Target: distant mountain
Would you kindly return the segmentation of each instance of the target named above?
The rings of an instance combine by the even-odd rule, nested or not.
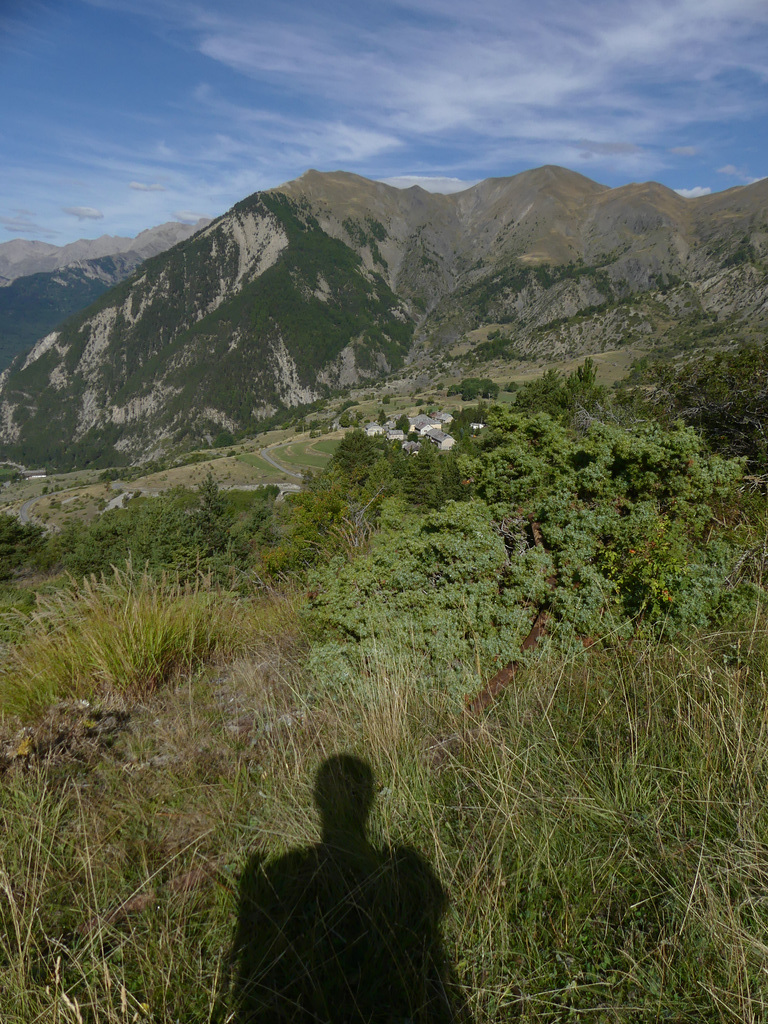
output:
[[[353,249],[322,231],[306,203],[296,203],[277,191],[253,195],[183,244],[144,262],[135,273],[17,359],[0,377],[0,439],[9,452],[24,449],[30,462],[68,464],[145,458],[168,443],[197,442],[208,432],[256,425],[280,409],[312,401],[328,387],[346,386],[364,378],[376,378],[402,364],[410,345],[414,326],[407,307]]]
[[[414,187],[403,191],[350,174],[310,172],[282,187],[247,198],[191,239],[146,262],[127,279],[41,341],[0,376],[0,442],[27,461],[65,463],[139,461],[175,444],[195,444],[219,428],[253,430],[266,417],[325,396],[330,390],[380,378],[412,359],[433,370],[451,365],[457,340],[468,358],[509,363],[533,356],[552,359],[631,344],[675,350],[763,337],[768,321],[768,181],[690,200],[654,182],[609,189],[563,168],[545,167],[508,178],[489,179],[468,190],[445,197]],[[494,327],[478,341],[473,328]]]
[[[17,278],[56,270],[60,268],[119,254],[129,254],[129,258],[142,260],[158,254],[189,237],[209,223],[210,219],[203,219],[192,225],[173,221],[142,231],[135,238],[105,235],[93,240],[81,239],[63,246],[57,246],[40,241],[16,239],[0,244],[0,286],[8,285]]]
[[[210,222],[207,218],[194,225],[170,222],[142,232],[135,238],[104,236],[95,240],[82,240],[60,247],[41,242],[16,239],[0,245],[0,371],[9,365],[15,355],[26,350],[69,316],[85,308],[112,286],[125,279],[144,259],[158,254],[192,235]]]

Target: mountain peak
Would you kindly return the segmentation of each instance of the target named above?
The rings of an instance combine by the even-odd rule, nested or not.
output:
[[[687,345],[693,335],[707,344],[727,330],[729,339],[752,338],[768,321],[764,182],[691,203],[655,181],[610,188],[565,168],[552,165],[485,181],[456,194],[431,193],[416,184],[405,190],[343,171],[308,171],[298,179],[244,199],[207,228],[165,252],[45,338],[26,358],[16,359],[0,385],[0,441],[26,461],[83,458],[140,460],[163,445],[196,443],[217,429],[253,431],[264,421],[338,390],[381,378],[411,359],[428,366],[457,367],[468,351],[479,360],[563,359],[624,346],[674,345],[674,329]],[[151,230],[131,245],[182,229],[193,235],[194,226],[174,225]]]

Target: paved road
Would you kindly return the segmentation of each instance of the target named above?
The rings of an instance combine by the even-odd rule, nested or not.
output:
[[[281,472],[285,474],[303,480],[303,474],[295,472],[274,460],[268,452],[276,449],[280,447],[285,447],[294,442],[287,442],[280,445],[275,445],[268,449],[262,449],[258,451],[259,456]]]
[[[19,519],[22,524],[28,524],[32,522],[32,519],[30,513],[33,505],[39,500],[39,496],[26,500],[21,506],[18,513]]]

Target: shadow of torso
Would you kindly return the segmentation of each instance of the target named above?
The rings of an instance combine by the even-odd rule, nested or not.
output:
[[[238,926],[232,950],[230,1020],[239,1024],[445,1024],[466,1019],[456,999],[439,936],[438,924],[447,902],[443,889],[426,861],[408,848],[376,850],[361,833],[326,835],[322,843],[290,853],[269,864],[258,855],[252,857],[241,877]]]

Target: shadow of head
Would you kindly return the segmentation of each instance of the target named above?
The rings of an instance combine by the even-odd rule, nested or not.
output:
[[[318,770],[314,788],[314,798],[325,832],[342,831],[364,833],[368,816],[374,800],[374,779],[372,771],[368,764],[355,756],[347,754],[339,754],[328,758]]]

